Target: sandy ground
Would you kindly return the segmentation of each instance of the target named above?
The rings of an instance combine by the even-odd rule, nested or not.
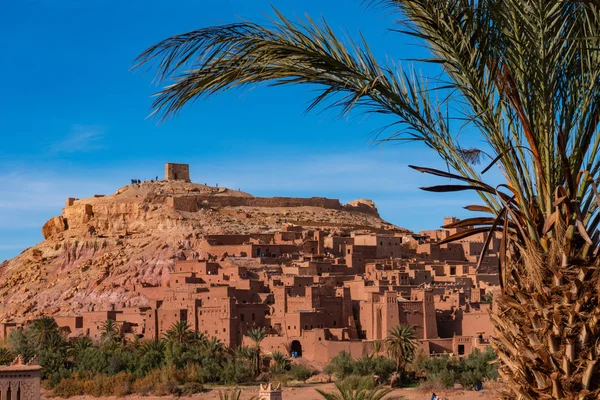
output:
[[[317,388],[326,391],[335,391],[334,384],[329,383],[327,384],[316,384],[295,388],[284,388],[282,396],[284,400],[317,400],[323,398],[314,390]],[[436,391],[437,395],[448,400],[492,400],[497,398],[493,393],[484,391],[481,392],[456,390],[446,390]],[[431,392],[416,388],[395,389],[387,398],[403,396],[407,400],[430,400]],[[196,399],[219,400],[219,389],[213,389],[206,393],[196,395],[189,397],[182,397],[182,399],[188,399],[192,400]],[[258,395],[258,386],[254,387],[242,387],[242,393],[241,400],[247,400],[254,396]],[[136,396],[128,396],[123,399],[130,400],[164,400],[171,399],[174,397],[160,397],[150,396],[146,397]],[[78,396],[70,398],[73,400],[96,400],[98,399],[90,396]],[[115,400],[118,398],[110,397],[103,398],[103,400]],[[41,399],[48,399],[44,394]]]

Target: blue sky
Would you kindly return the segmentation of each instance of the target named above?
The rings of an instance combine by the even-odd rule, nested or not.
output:
[[[151,84],[151,74],[129,71],[132,61],[140,51],[167,36],[206,26],[245,20],[264,22],[272,14],[268,0],[188,1],[45,0],[4,2],[0,16],[0,43],[3,53],[0,74],[3,78],[0,108],[0,262],[42,240],[41,227],[48,218],[60,214],[66,197],[88,197],[97,193],[112,193],[132,178],[149,179],[162,174],[165,161],[190,163],[193,181],[237,188],[261,196],[323,196],[339,198],[345,202],[358,198],[373,198],[383,217],[393,223],[415,230],[438,227],[444,215],[466,216],[461,207],[470,201],[463,195],[436,195],[418,191],[418,186],[439,182],[409,169],[408,164],[443,166],[431,151],[418,144],[372,147],[370,133],[387,121],[356,114],[344,119],[330,112],[302,114],[314,91],[307,87],[256,88],[229,92],[190,105],[177,117],[162,123],[148,118],[152,93],[158,89]],[[396,17],[381,9],[365,9],[360,0],[271,0],[272,4],[287,15],[325,17],[334,29],[355,35],[360,28],[380,60],[398,60],[422,56],[424,51],[404,36],[388,31]]]

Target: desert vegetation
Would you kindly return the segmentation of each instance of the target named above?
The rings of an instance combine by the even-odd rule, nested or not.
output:
[[[278,351],[267,353],[259,351],[259,345],[267,334],[258,328],[249,331],[248,336],[255,344],[249,347],[227,348],[213,338],[209,339],[190,329],[186,322],[175,323],[159,340],[129,340],[122,335],[118,323],[107,321],[103,324],[100,337],[96,342],[85,335],[68,339],[52,317],[43,317],[34,321],[24,329],[19,329],[10,333],[6,347],[0,347],[0,362],[7,365],[18,353],[27,361],[35,358],[42,367],[43,384],[57,397],[68,397],[87,394],[94,396],[124,396],[132,393],[162,395],[189,395],[202,392],[208,386],[236,386],[262,381],[269,381],[286,385],[299,385],[320,372],[337,382],[337,394],[322,394],[326,396],[341,395],[379,396],[389,393],[381,389],[383,385],[395,386],[410,385],[420,381],[427,385],[437,387],[451,387],[457,381],[469,388],[498,377],[496,367],[488,363],[496,358],[491,349],[483,353],[475,352],[465,359],[446,357],[430,359],[422,353],[415,353],[415,344],[410,326],[400,325],[390,331],[387,340],[374,345],[374,353],[355,360],[347,352],[340,352],[321,372],[295,362],[287,355]]]

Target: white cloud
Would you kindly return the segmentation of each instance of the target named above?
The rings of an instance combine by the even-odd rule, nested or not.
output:
[[[102,129],[96,126],[74,125],[70,134],[69,134],[59,142],[56,143],[49,148],[52,153],[64,153],[87,152],[103,148],[101,142],[104,134]]]

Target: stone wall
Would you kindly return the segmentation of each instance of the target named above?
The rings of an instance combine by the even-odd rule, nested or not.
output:
[[[305,206],[339,210],[344,209],[338,199],[331,199],[319,197],[305,198],[275,197],[270,198],[260,197],[219,196],[177,196],[168,199],[167,204],[176,210],[181,211],[196,212],[201,206],[226,207],[241,207],[245,206],[250,207],[301,207]]]
[[[194,196],[179,196],[177,197],[171,197],[167,198],[167,205],[172,208],[179,211],[194,212],[198,211],[199,208],[198,205],[199,204],[198,197]]]
[[[372,203],[354,202],[344,205],[342,205],[338,199],[332,199],[320,197],[303,198],[281,197],[252,197],[230,196],[178,196],[167,198],[167,204],[176,210],[180,211],[195,212],[204,206],[217,207],[264,207],[268,208],[281,207],[317,207],[321,208],[363,213],[372,215],[379,216],[378,211]]]

